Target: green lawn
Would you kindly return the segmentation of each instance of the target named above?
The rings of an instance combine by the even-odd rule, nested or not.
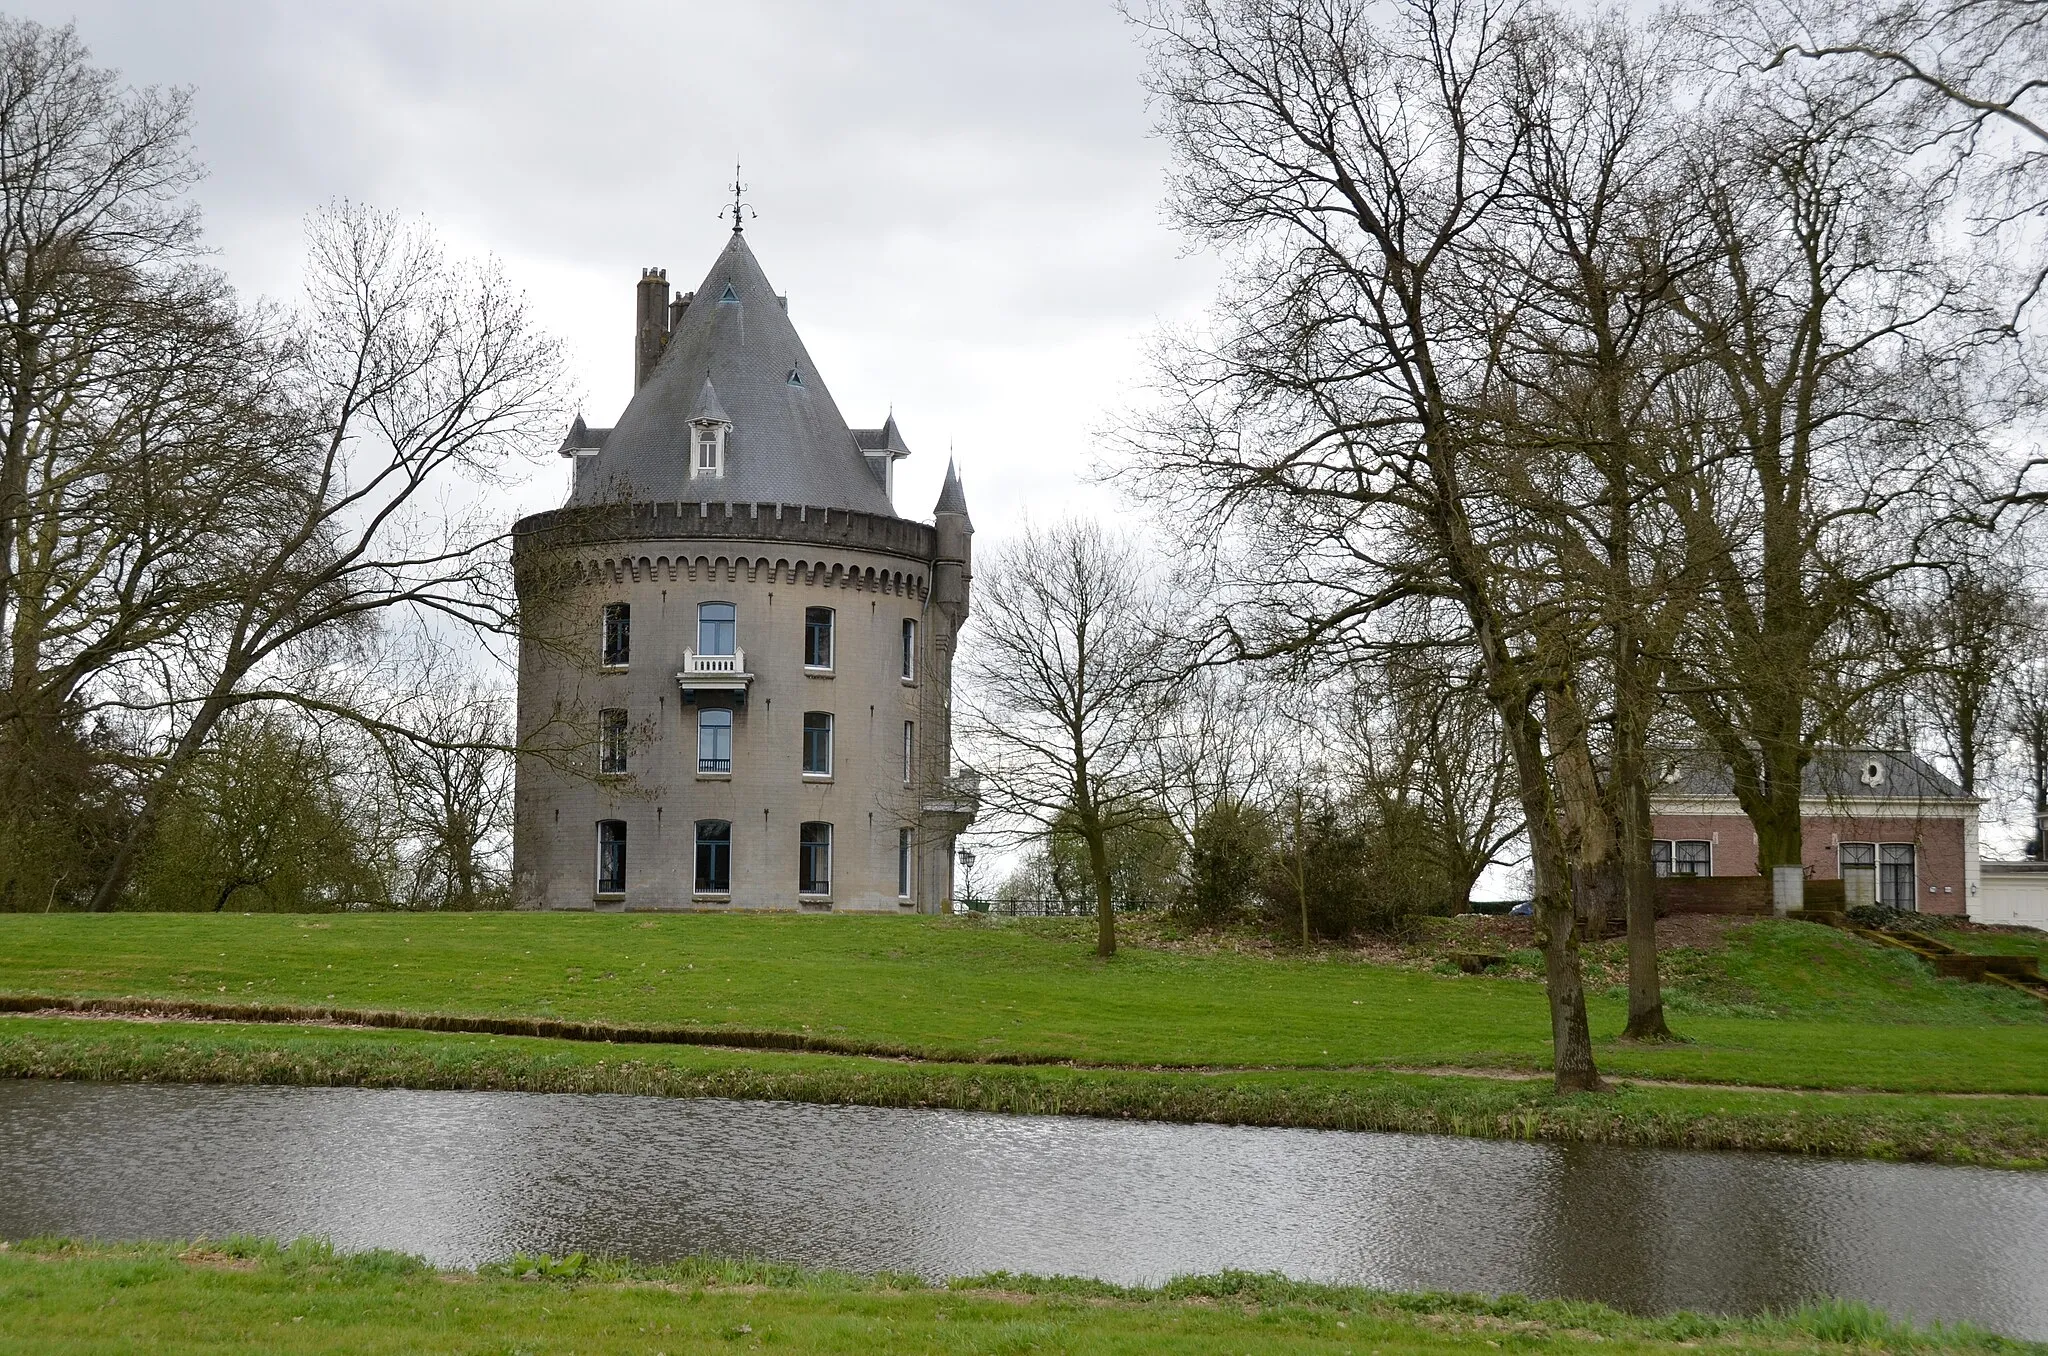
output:
[[[1541,986],[1526,979],[1448,976],[1325,953],[1310,957],[1185,953],[1132,946],[1107,963],[1091,956],[1078,926],[919,918],[481,914],[340,916],[0,915],[0,992],[202,999],[479,1015],[511,1015],[803,1034],[949,1061],[1025,1056],[1138,1067],[1255,1068],[1463,1067],[1538,1070],[1549,1058]],[[1764,922],[1739,930],[1725,950],[1674,955],[1672,1022],[1688,1043],[1645,1048],[1616,1041],[1625,1011],[1617,994],[1597,994],[1591,1010],[1604,1073],[1809,1088],[2048,1093],[2048,1006],[2004,989],[1933,980],[1923,962],[1814,925]]]
[[[1786,1316],[1738,1321],[1685,1314],[1645,1320],[1590,1303],[1395,1295],[1238,1274],[1184,1279],[1157,1290],[1000,1275],[927,1286],[907,1277],[868,1277],[718,1261],[645,1267],[522,1257],[472,1273],[439,1272],[389,1252],[342,1257],[315,1243],[273,1244],[231,1239],[223,1244],[98,1246],[37,1243],[0,1251],[0,1353],[346,1353],[685,1352],[765,1349],[803,1352],[1380,1353],[1490,1352],[1504,1348],[1623,1353],[1706,1350],[1800,1353],[1863,1351],[2040,1351],[1970,1330],[1916,1331],[1859,1305],[1823,1302]]]

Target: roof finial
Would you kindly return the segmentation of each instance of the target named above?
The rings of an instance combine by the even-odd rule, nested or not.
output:
[[[730,211],[733,223],[733,233],[738,234],[743,233],[743,214],[756,216],[759,214],[749,205],[744,203],[743,196],[747,186],[741,182],[740,174],[741,164],[736,156],[735,167],[735,180],[730,186],[734,194],[733,202]]]

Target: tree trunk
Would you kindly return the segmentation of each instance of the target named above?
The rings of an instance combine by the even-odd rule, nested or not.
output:
[[[1083,836],[1087,847],[1096,896],[1098,929],[1097,954],[1106,958],[1115,956],[1117,946],[1113,898],[1105,836],[1100,823],[1092,813],[1081,815]]]

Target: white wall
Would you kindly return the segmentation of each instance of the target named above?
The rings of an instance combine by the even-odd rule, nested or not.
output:
[[[1969,915],[1973,921],[1990,924],[2018,924],[2048,930],[2048,871],[2007,874],[1987,870],[1982,875],[1979,890],[1971,899]]]

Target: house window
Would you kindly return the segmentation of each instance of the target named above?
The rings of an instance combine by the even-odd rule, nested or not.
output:
[[[807,669],[831,670],[833,666],[834,612],[832,608],[810,607],[805,610],[803,663]]]
[[[1881,844],[1878,850],[1878,903],[1899,910],[1914,911],[1918,910],[1915,870],[1915,847],[1911,844]]]
[[[1846,843],[1839,843],[1837,852],[1839,869],[1844,885],[1845,907],[1871,906],[1878,902],[1877,871],[1877,846],[1871,843]]]
[[[602,708],[599,713],[599,773],[609,775],[625,774],[627,770],[627,711],[622,708]]]
[[[622,602],[606,604],[603,609],[602,664],[607,667],[623,667],[629,663],[630,645],[630,605]]]
[[[1683,876],[1711,876],[1711,843],[1703,840],[1654,840],[1651,844],[1651,862],[1654,875],[1658,877]]]
[[[799,894],[807,895],[829,895],[831,891],[831,868],[832,824],[819,822],[804,822],[800,828]]]
[[[903,725],[903,738],[902,747],[903,763],[902,776],[904,784],[908,785],[913,781],[914,765],[915,730],[914,721],[905,721]]]
[[[692,467],[692,477],[723,477],[723,449],[726,433],[725,425],[711,423],[696,424],[695,438],[696,452]]]
[[[899,834],[897,865],[898,899],[909,900],[912,896],[912,867],[913,829],[901,827]]]
[[[736,651],[736,609],[733,604],[724,602],[706,602],[698,606],[698,622],[697,653],[701,655],[732,656]]]
[[[906,681],[913,681],[915,677],[915,667],[918,624],[916,620],[905,618],[902,623],[901,648],[901,678]]]
[[[601,895],[618,895],[624,893],[626,884],[626,822],[617,820],[605,820],[598,823],[596,892]]]
[[[833,737],[834,719],[832,713],[818,712],[806,712],[803,718],[803,741],[802,772],[808,776],[830,776],[833,769]]]
[[[699,773],[730,773],[732,762],[733,711],[723,708],[706,708],[699,711],[698,768]]]
[[[729,822],[721,820],[703,820],[696,823],[695,893],[721,894],[730,892],[731,827]]]

